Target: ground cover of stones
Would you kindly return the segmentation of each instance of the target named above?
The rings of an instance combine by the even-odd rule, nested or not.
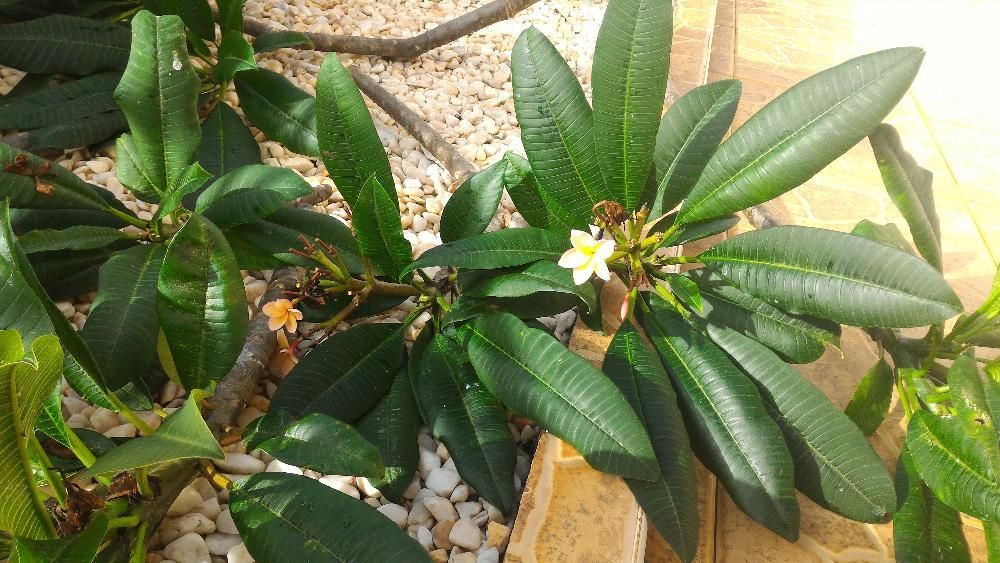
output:
[[[393,62],[376,57],[342,57],[343,62],[355,62],[428,122],[469,161],[482,168],[498,160],[508,150],[523,155],[512,99],[510,53],[518,33],[534,24],[556,44],[589,93],[591,54],[605,2],[568,1],[539,3],[515,17],[423,55],[416,61]],[[400,505],[387,500],[364,478],[319,474],[282,463],[259,451],[246,452],[240,442],[226,447],[227,459],[216,466],[232,479],[269,470],[305,474],[341,492],[363,500],[404,529],[440,562],[489,563],[501,560],[515,516],[506,518],[461,480],[447,451],[423,428],[419,435],[419,470]],[[245,13],[249,17],[299,31],[383,37],[410,37],[487,2],[464,0],[248,0]],[[205,478],[199,478],[182,492],[149,544],[148,563],[252,563],[228,510],[228,491],[217,491]],[[375,106],[369,103],[380,136],[387,150],[396,185],[405,237],[410,241],[415,256],[441,243],[438,227],[442,210],[451,194],[453,178],[421,145]],[[296,170],[317,190],[297,204],[347,221],[343,202],[320,160],[292,153],[254,129],[264,163]],[[156,207],[136,200],[115,177],[115,151],[112,143],[93,150],[69,151],[58,163],[88,181],[108,188],[142,219],[150,219]],[[114,412],[89,405],[64,383],[63,413],[71,427],[93,429],[109,437],[135,437],[137,429]],[[280,73],[314,96],[316,76],[325,53],[284,49],[259,57],[260,66]],[[272,369],[237,422],[242,427],[265,412],[282,376]],[[531,426],[510,426],[519,446],[515,480],[519,496],[530,467],[530,454],[537,431]],[[255,313],[272,272],[244,271],[249,315]],[[92,293],[73,302],[58,302],[60,309],[78,330],[85,324]],[[506,195],[489,230],[526,225]],[[157,397],[157,405],[169,413],[184,403],[184,391],[168,382]],[[399,322],[415,306],[410,300],[387,314],[359,322]],[[565,342],[573,321],[572,313],[544,320]],[[0,94],[8,92],[21,76],[20,72],[0,66]],[[426,312],[407,332],[409,342],[427,320]],[[153,412],[138,414],[155,428],[161,420]],[[230,89],[225,99],[237,107],[237,95]],[[306,340],[298,347],[305,352],[316,343]],[[311,325],[300,322],[299,333],[309,333]]]

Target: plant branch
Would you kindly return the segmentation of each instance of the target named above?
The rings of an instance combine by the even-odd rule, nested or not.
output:
[[[457,150],[440,136],[433,128],[403,102],[376,82],[373,78],[357,67],[352,65],[348,69],[361,91],[425,147],[440,161],[451,174],[459,185],[476,172],[476,167],[459,154]]]
[[[314,50],[319,51],[380,56],[390,59],[411,59],[477,31],[497,22],[512,18],[517,13],[538,2],[538,0],[496,0],[415,36],[401,39],[364,37],[328,34],[304,33],[312,42]],[[244,32],[255,36],[283,30],[260,21],[251,19],[244,19]]]

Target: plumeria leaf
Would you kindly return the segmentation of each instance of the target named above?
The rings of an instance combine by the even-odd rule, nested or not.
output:
[[[403,354],[403,328],[401,324],[363,324],[335,334],[315,348],[300,361],[283,382],[274,396],[270,406],[271,410],[284,410],[296,417],[315,412],[320,412],[347,422],[356,421],[381,399],[389,389],[402,364]]]
[[[115,111],[118,107],[114,99],[114,90],[121,76],[120,72],[105,72],[84,77],[77,81],[68,82],[14,98],[8,101],[6,96],[0,104],[0,129],[17,129],[24,130],[64,124],[103,113]]]
[[[396,502],[400,501],[404,492],[410,485],[417,470],[419,454],[416,439],[418,431],[422,423],[406,370],[401,370],[396,376],[388,392],[357,424],[357,430],[369,441],[377,446],[381,453],[385,470],[382,476],[370,480],[372,485],[386,497]]]
[[[2,25],[4,31],[0,35],[0,64],[30,73],[64,73],[72,75],[87,75],[100,71],[125,69],[129,51],[129,34],[127,26],[111,22],[60,14],[42,14],[46,17]],[[11,4],[5,1],[5,7]]]
[[[596,308],[597,297],[592,285],[588,284],[575,285],[571,271],[548,261],[537,261],[520,270],[490,278],[465,289],[462,297],[484,298],[512,298],[529,296],[540,292],[549,293],[561,293],[573,295],[589,310]]]
[[[666,274],[668,284],[673,294],[684,303],[699,313],[703,313],[703,303],[700,291],[697,283],[688,276],[675,273]]]
[[[469,358],[480,379],[495,396],[512,410],[537,421],[549,431],[573,445],[594,468],[604,472],[651,481],[659,479],[659,471],[648,435],[624,397],[604,375],[589,363],[567,349],[556,339],[541,330],[530,328],[514,316],[506,313],[479,315],[464,328]]]
[[[43,540],[18,537],[14,539],[10,561],[15,563],[54,562],[91,563],[95,558],[108,531],[110,519],[104,511],[96,511],[90,515],[86,528],[81,532],[65,538]]]
[[[959,563],[971,562],[968,544],[963,533],[963,526],[958,512],[937,498],[922,480],[905,446],[897,462],[896,475],[896,485],[899,507],[893,520],[893,542],[897,560],[903,562],[945,561]]]
[[[202,140],[197,159],[204,169],[215,177],[219,178],[243,166],[261,163],[260,149],[252,134],[241,118],[227,103],[220,100],[202,124]]]
[[[658,533],[664,537],[682,560],[689,561],[693,559],[698,546],[699,521],[697,507],[697,487],[694,460],[676,396],[667,374],[655,353],[627,319],[612,339],[603,363],[603,370],[624,395],[645,426],[650,437],[660,470],[660,478],[654,482],[630,479],[626,482]]]
[[[218,61],[214,70],[214,78],[220,82],[226,82],[232,79],[239,71],[253,70],[257,68],[254,56],[254,49],[246,39],[241,30],[231,30],[224,33],[218,52]]]
[[[252,46],[256,53],[268,52],[283,48],[311,48],[313,44],[310,38],[306,35],[302,33],[293,31],[278,31],[261,34],[255,38]]]
[[[492,393],[481,384],[462,346],[446,334],[437,334],[422,353],[416,396],[420,402],[430,430],[448,449],[461,476],[486,500],[506,514],[510,514],[514,507],[514,468],[517,456],[513,438],[507,426],[506,413]]]
[[[894,385],[894,380],[892,369],[883,359],[879,359],[867,372],[858,385],[850,401],[845,410],[845,414],[852,420],[865,435],[872,435],[885,419],[889,409]]]
[[[913,248],[896,225],[892,223],[884,224],[875,223],[866,219],[861,221],[852,229],[851,234],[863,237],[906,252],[914,255],[915,253]]]
[[[19,238],[19,243],[25,254],[58,250],[87,250],[104,247],[127,236],[119,230],[106,227],[81,225],[59,230],[44,229],[29,232]]]
[[[257,448],[286,463],[299,467],[313,470],[323,474],[346,475],[380,478],[384,473],[383,461],[378,448],[366,439],[356,430],[346,423],[321,413],[312,413],[284,428],[280,434],[256,444]]]
[[[68,170],[30,153],[24,152],[4,143],[0,143],[0,170],[10,167],[23,159],[23,167],[32,172],[47,171],[36,179],[32,176],[0,171],[0,199],[9,200],[9,207],[51,210],[72,210],[105,211],[113,205],[101,197],[97,187],[87,183]],[[40,190],[38,182],[51,187],[51,194],[44,189]]]
[[[414,268],[406,266],[411,263],[411,245],[403,236],[398,204],[394,194],[391,198],[373,174],[364,185],[360,194],[353,206],[353,224],[361,251],[379,270],[397,279],[402,279]]]
[[[170,14],[180,16],[186,26],[196,33],[198,37],[207,40],[215,40],[215,28],[212,10],[207,0],[142,0],[143,5],[153,12],[159,15]]]
[[[652,294],[648,299],[650,311],[642,316],[642,324],[664,363],[679,394],[679,402],[695,453],[724,485],[736,504],[750,516],[773,531],[792,541],[799,535],[799,507],[795,497],[793,462],[780,429],[771,419],[754,383],[710,340],[692,327],[661,298]]]
[[[565,237],[556,233],[532,227],[527,228],[506,229],[463,239],[442,245],[428,250],[404,269],[403,273],[430,266],[448,266],[475,269],[491,269],[521,265],[540,260],[557,261],[569,245]]]
[[[243,347],[249,323],[242,278],[234,255],[222,233],[211,221],[198,215],[193,215],[170,240],[158,278],[157,315],[184,387],[190,390],[205,387],[221,379],[229,371]]]
[[[313,190],[308,183],[290,169],[255,164],[238,168],[215,181],[206,188],[198,198],[195,211],[203,215],[221,228],[226,228],[239,225],[267,217],[293,200],[311,194]]]
[[[319,156],[319,148],[316,135],[316,103],[314,98],[294,85],[282,75],[266,69],[259,68],[241,72],[235,77],[234,82],[244,114],[253,124],[270,138],[283,144],[294,152],[309,156]]]
[[[542,191],[539,187],[535,176],[531,169],[529,162],[524,158],[514,153],[509,152],[503,155],[507,165],[504,175],[504,187],[510,196],[515,205],[517,210],[524,218],[530,226],[562,233],[568,236],[571,228],[565,221],[565,216],[561,214],[561,208],[551,201],[551,197]]]
[[[99,458],[96,463],[85,470],[80,476],[94,476],[104,474],[111,474],[180,459],[207,458],[218,460],[224,459],[225,454],[200,414],[197,400],[192,399],[188,400],[177,410],[166,417],[160,426],[152,435],[137,438],[120,445]]]
[[[477,173],[463,183],[449,200],[441,216],[440,232],[443,242],[450,242],[483,233],[496,213],[504,190],[508,161],[504,159]]]

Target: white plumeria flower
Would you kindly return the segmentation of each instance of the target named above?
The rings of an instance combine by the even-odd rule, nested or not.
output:
[[[565,252],[559,260],[558,265],[563,267],[572,269],[575,284],[579,285],[588,281],[593,274],[606,281],[611,279],[606,260],[613,254],[615,247],[615,240],[596,240],[592,234],[577,230],[572,230],[570,238],[573,247]],[[596,234],[599,228],[591,225],[592,232]]]

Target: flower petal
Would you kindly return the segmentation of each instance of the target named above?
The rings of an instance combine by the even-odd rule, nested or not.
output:
[[[595,270],[595,274],[601,279],[605,281],[610,281],[610,272],[607,265],[603,260],[599,260],[595,259],[594,262]]]
[[[597,238],[599,233],[601,229],[597,226],[593,225],[589,225],[589,228],[592,236],[595,240]]]
[[[571,230],[570,240],[572,245],[577,249],[588,248],[592,247],[595,242],[593,236],[583,231],[577,230]]]
[[[282,300],[276,300],[278,301],[267,302],[262,308],[262,312],[264,312],[267,316],[272,317],[280,316],[283,312],[280,308],[281,306],[277,303]]]
[[[559,266],[566,268],[576,268],[582,266],[588,261],[590,257],[574,248],[575,249],[570,249],[563,253],[558,263]]]
[[[612,240],[603,240],[598,242],[593,254],[595,259],[606,260],[614,253],[615,247],[615,242]]]
[[[268,328],[272,331],[276,331],[283,327],[285,323],[283,316],[281,317],[273,316],[268,318]]]
[[[297,329],[297,321],[294,315],[288,314],[290,315],[286,315],[284,325],[286,329],[289,333],[295,333]]]
[[[580,285],[588,281],[594,271],[594,261],[589,261],[588,263],[579,267],[574,269],[573,272],[574,284]]]

